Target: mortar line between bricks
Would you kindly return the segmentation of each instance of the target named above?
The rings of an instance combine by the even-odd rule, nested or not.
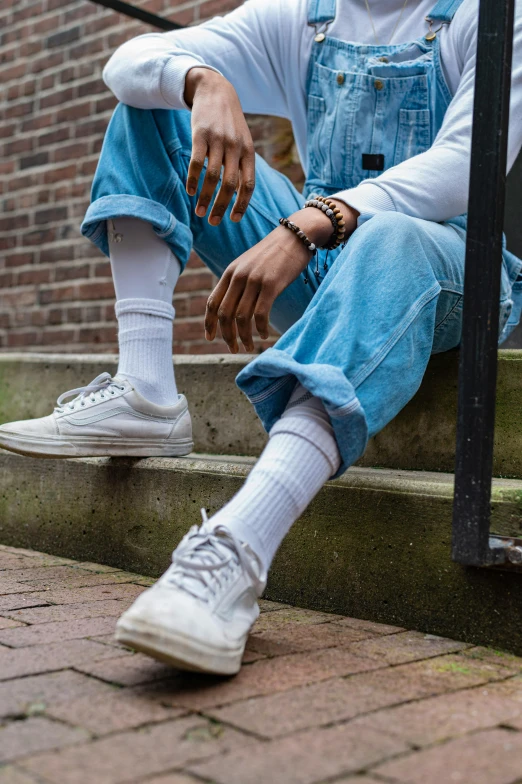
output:
[[[492,725],[494,726],[480,728],[460,735],[447,738],[441,741],[431,743],[424,746],[417,746],[404,741],[410,748],[387,756],[375,763],[376,767],[393,760],[399,760],[420,751],[424,752],[434,748],[442,748],[455,740],[477,735],[497,728],[501,725]],[[395,778],[390,778],[375,771],[373,765],[368,765],[355,770],[351,770],[339,771],[331,777],[322,778],[310,784],[335,784],[343,775],[352,776],[361,776],[370,775],[374,778],[386,784],[404,784]],[[380,729],[379,732],[383,732],[390,737],[398,738],[388,731]],[[307,732],[303,730],[291,735],[297,736],[302,732]],[[339,725],[350,722],[340,722],[336,725]]]
[[[90,745],[93,741],[107,739],[112,737],[159,726],[174,722],[183,719],[200,716],[196,712],[187,709],[178,716],[161,719],[157,721],[145,721],[130,728],[109,731],[102,734],[98,734],[82,725],[47,713],[45,710],[37,715],[59,725],[74,729],[78,729],[87,733],[90,737],[71,744],[76,746],[81,745]],[[120,687],[119,691],[122,693],[126,691],[132,692],[132,687]],[[202,717],[215,724],[217,720],[207,717]],[[23,719],[28,719],[27,715],[23,714]],[[250,734],[243,730],[241,734]],[[222,725],[226,726],[224,722],[217,722]],[[11,717],[8,716],[5,718],[12,721]],[[58,700],[57,707],[61,704]]]
[[[36,717],[43,718],[52,723],[64,727],[81,730],[86,733],[89,737],[70,744],[66,747],[82,745],[86,743],[91,743],[96,738],[102,736],[96,736],[92,731],[81,725],[75,724],[61,718],[47,713],[45,710],[40,713],[30,715],[32,716],[23,715],[23,719],[26,719]],[[49,751],[53,751],[58,750],[58,746],[56,749],[49,749]],[[15,759],[23,759],[23,756]]]
[[[471,691],[488,687],[498,683],[504,683],[509,680],[519,677],[518,673],[513,673],[508,676],[492,681],[487,681],[481,684],[476,684],[472,686],[462,688],[450,689],[447,691],[425,695],[421,697],[408,699],[367,711],[360,712],[355,716],[337,721],[327,722],[310,727],[305,728],[280,734],[274,737],[260,736],[254,736],[267,742],[269,742],[287,737],[296,736],[314,730],[327,729],[341,726],[345,726],[360,719],[385,710],[390,710],[407,705],[418,703],[441,696]],[[315,685],[320,683],[324,684],[337,679],[347,680],[350,678],[360,676],[367,673],[354,673],[347,676],[337,676],[319,681],[312,681],[284,691],[276,694],[289,694],[307,686]],[[266,695],[260,694],[227,703],[216,705],[208,708],[207,710],[217,710],[230,705],[239,704],[253,699],[257,699],[272,695]],[[220,723],[237,730],[239,726],[232,722],[219,719]],[[464,735],[471,735],[484,730],[484,727],[479,729],[471,731]],[[388,731],[384,730],[379,730],[393,737],[398,737]],[[386,667],[379,667],[369,672],[375,672]],[[388,665],[389,669],[390,668],[402,665]],[[251,732],[241,728],[242,733]],[[201,710],[199,713],[209,719]],[[416,749],[410,744],[412,750]],[[448,656],[453,654],[443,654]],[[436,743],[432,745],[440,745]],[[428,748],[428,746],[422,748]]]
[[[72,665],[54,669],[46,670],[42,672],[31,672],[13,676],[0,680],[0,685],[9,683],[13,681],[19,681],[40,676],[53,674],[59,672],[73,671],[79,674],[95,678],[95,676],[88,676],[88,674],[76,669]],[[125,688],[117,684],[111,683],[109,684],[120,688]],[[107,684],[107,681],[101,681],[106,684]],[[96,678],[96,680],[102,680],[97,678]]]
[[[36,580],[32,584],[30,583],[31,577],[27,580],[18,580],[22,584],[26,584],[31,585],[33,594],[43,590],[79,590],[83,588],[101,587],[105,587],[108,585],[135,585],[142,588],[142,584],[134,582],[132,579],[124,580],[111,580],[110,578],[115,576],[116,573],[109,573],[106,575],[98,574],[103,580],[107,579],[107,582],[98,582],[93,585],[77,585],[72,588],[68,588],[66,582],[63,589],[61,583],[59,588],[60,578],[51,579],[51,582],[56,583],[55,587],[45,588],[39,588],[38,583],[42,582],[46,578],[40,578]],[[88,575],[83,575],[86,579],[95,573],[91,573]],[[78,579],[77,575],[74,579]],[[67,576],[63,579],[67,580]],[[76,604],[81,604],[80,602]]]
[[[350,778],[357,776],[366,776],[366,774],[370,774],[375,779],[386,784],[406,784],[406,782],[400,781],[397,779],[392,779],[378,775],[369,768],[365,767],[357,770],[349,770],[341,771],[331,777],[322,778],[310,784],[335,784],[343,779],[339,777],[347,776]],[[382,764],[396,759],[402,755],[391,755],[380,760],[378,764]],[[210,784],[215,784],[211,780]]]
[[[90,737],[68,745],[66,748],[86,746],[90,746],[93,742],[126,735],[139,729],[143,730],[146,727],[155,727],[179,721],[194,716],[194,718],[202,718],[213,724],[218,724],[225,727],[228,726],[225,722],[219,722],[215,719],[206,717],[194,711],[187,711],[187,713],[173,718],[166,719],[156,722],[148,722],[131,729],[117,730],[102,735],[96,736],[90,731],[80,725],[73,724],[60,720],[55,720],[55,723],[85,731]],[[188,767],[193,764],[198,764],[203,763],[217,757],[225,756],[230,752],[224,749],[216,753],[211,752],[205,756],[186,760],[183,765]],[[12,759],[14,764],[23,765],[24,756]],[[135,784],[136,778],[123,780],[118,784]],[[178,766],[168,772],[185,772],[182,767]],[[242,729],[239,734],[252,738],[252,734]],[[61,750],[60,749],[48,749],[45,753],[50,753]],[[156,773],[151,777],[153,778],[164,774],[163,770],[160,774]],[[49,720],[54,720],[54,717],[43,714]],[[264,742],[269,745],[266,739],[259,739]],[[32,753],[25,758],[32,756]],[[232,729],[237,732],[237,728]]]
[[[226,728],[231,729],[236,732],[238,731],[238,726],[229,721],[220,718],[218,719],[214,716],[206,714],[204,709],[200,711],[190,711],[194,714],[207,721],[217,723]],[[243,727],[239,728],[241,733],[262,743],[268,745],[276,739],[272,738],[268,738],[252,730]],[[300,734],[301,730],[298,732],[291,732],[277,737],[277,739]],[[237,703],[242,702],[242,700],[238,700]],[[256,699],[254,697],[250,699]]]
[[[52,606],[56,606],[49,603],[38,605],[34,605],[29,608],[17,608],[14,610],[4,610],[0,611],[1,617],[9,618],[11,620],[19,620],[15,617],[13,618],[7,613],[12,613],[24,609],[31,609],[31,610],[40,608],[47,608]]]
[[[38,648],[44,645],[53,645],[57,644],[61,641],[59,639],[45,642],[38,641],[24,645],[14,645],[0,640],[1,645],[13,651],[26,651]],[[65,638],[70,642],[80,640],[84,640],[96,642],[107,645],[118,650],[117,646],[112,645],[109,643],[101,643],[95,638],[104,634],[94,635]],[[26,628],[36,628],[40,626],[45,626],[49,621],[41,624],[37,623],[33,624],[22,624]],[[95,616],[96,620],[102,620],[108,618],[116,618],[116,616]],[[59,623],[68,624],[68,621],[57,621],[53,623]],[[83,618],[77,620],[95,620],[88,618]],[[122,649],[122,655],[124,655],[126,649]],[[5,629],[0,631],[12,631],[9,629]],[[20,627],[13,627],[13,629]]]
[[[280,694],[289,694],[304,687],[320,683],[324,684],[338,679],[345,680],[359,677],[365,674],[364,672],[357,672],[342,676],[337,675],[317,681],[312,681],[289,688],[277,693]],[[368,672],[376,672],[380,670],[391,669],[437,658],[444,658],[456,655],[455,653],[449,652],[444,654],[436,654],[426,657],[405,662],[400,662],[395,664],[383,663],[379,666],[374,667]],[[501,683],[513,678],[517,677],[517,673],[512,673],[503,678],[491,682],[487,681],[483,684],[448,691],[442,693],[454,693],[460,691],[470,691],[476,688],[486,687],[488,683]],[[216,710],[236,703],[240,703],[252,699],[262,698],[270,695],[258,694],[238,700],[233,700],[229,702],[218,703],[210,707],[211,710]],[[341,647],[349,652],[354,653],[358,658],[369,662],[376,663],[376,661],[365,656],[358,655],[356,652],[350,651],[350,646],[335,645],[320,649],[315,652],[330,650]],[[397,703],[389,707],[397,707],[401,705],[418,702],[431,697],[440,696],[437,694],[433,694],[426,697],[414,698]],[[266,656],[262,661],[267,661],[275,659],[288,659],[293,656],[299,655],[307,651],[284,654],[280,656]],[[352,719],[335,722],[331,722],[318,726],[322,727],[327,727],[349,723]],[[120,685],[93,674],[89,675],[104,683],[109,683],[113,685]],[[368,715],[383,709],[378,707],[377,709],[359,714],[356,718]],[[76,666],[80,667],[81,662],[76,665],[72,665],[68,668],[85,675],[81,669],[76,669]],[[318,624],[313,624],[313,626],[318,626],[333,622],[328,621]],[[195,711],[208,718],[215,719],[204,714],[203,711]],[[247,666],[255,664],[255,661],[242,665]],[[283,737],[293,733],[286,733],[277,737]],[[236,725],[231,725],[234,729],[238,729]],[[471,643],[467,649],[474,647]],[[36,646],[23,646],[27,648]],[[184,707],[174,705],[173,707]],[[372,637],[368,639],[376,639]]]
[[[453,741],[478,735],[496,729],[499,725],[479,728],[460,735],[448,738],[438,742],[434,742],[421,747],[410,744],[409,750],[399,752],[375,763],[375,767],[391,760],[398,760],[412,755],[420,751],[424,752],[436,748],[443,748]],[[397,779],[388,777],[373,771],[373,766],[367,766],[357,771],[354,775],[368,774],[380,778],[384,782],[390,782],[390,784],[401,784]],[[518,735],[520,732],[515,731]]]
[[[216,780],[202,776],[201,774],[194,772],[185,768],[176,767],[167,770],[160,774],[161,777],[166,776],[175,775],[180,773],[193,778],[195,782],[202,782],[202,784],[216,784]],[[137,781],[135,779],[127,784],[148,784],[146,783],[157,779],[157,773]]]
[[[342,676],[336,675],[317,681],[312,681],[295,686],[276,693],[281,694],[290,694],[294,691],[298,691],[304,687],[320,683],[325,684],[332,681],[339,680],[343,680],[347,681],[353,678],[361,677],[367,673],[363,672],[357,672]],[[437,658],[443,658],[456,655],[455,653],[450,652],[443,654],[435,654],[418,659],[414,659],[407,662],[400,662],[395,664],[383,663],[378,666],[376,666],[367,672],[376,672],[380,670],[391,669]],[[351,649],[350,644],[346,645],[339,644],[319,649],[313,652],[318,652],[340,648],[355,655],[359,659],[377,664],[376,660],[370,658],[359,654]],[[260,694],[229,702],[219,703],[211,707],[211,710],[221,709],[230,705],[270,695]],[[266,656],[263,661],[275,659],[288,659],[293,656],[312,652],[312,651],[297,652],[285,654],[278,656]],[[485,686],[490,682],[484,682],[486,683],[460,689],[456,689],[453,691],[464,691]],[[394,704],[393,707],[411,702],[417,702],[427,698],[421,697]],[[499,683],[512,678],[517,677],[517,673],[512,673],[504,678],[493,681],[493,683]],[[353,719],[336,722],[331,722],[321,726],[327,727],[347,723]],[[369,715],[383,708],[378,708],[374,710],[359,714],[356,718],[363,715]],[[429,695],[429,697],[439,696],[437,694]],[[374,636],[366,639],[375,640]],[[325,625],[323,624],[313,624],[313,626]],[[474,647],[471,643],[468,649]],[[451,690],[443,693],[453,693]],[[286,735],[278,736],[279,737],[285,737]],[[252,665],[257,662],[251,662]]]
[[[53,602],[52,600],[48,600],[44,605],[37,605],[39,607],[43,607],[50,606],[54,607],[59,606],[68,607],[74,605],[76,606],[84,604],[88,602],[72,602],[68,603],[58,602]],[[23,595],[27,593],[45,593],[46,589],[37,590],[33,585],[32,590],[9,594],[4,594],[0,596],[12,596]],[[134,585],[140,588],[147,588],[139,583],[114,583],[111,585]],[[89,599],[88,603],[102,601],[106,601],[108,597],[103,597],[99,599]],[[85,588],[99,587],[97,586],[83,586],[83,588],[68,589],[63,589],[64,590],[82,590]],[[48,589],[50,593],[53,590],[62,590],[62,589],[55,588],[56,589]],[[35,606],[26,609],[35,609],[36,605]],[[18,609],[25,609],[23,608],[15,608]]]
[[[407,632],[420,631],[418,630],[410,630],[401,627],[396,631],[392,632],[388,634],[380,634],[377,632],[370,632],[371,636],[367,639],[378,639],[391,637],[400,634]],[[346,627],[346,624],[342,624],[342,620],[333,620],[327,622],[337,625],[341,625],[342,627]],[[373,622],[366,619],[357,619],[370,623],[375,623],[379,624],[379,622]],[[423,633],[428,634],[427,631]],[[470,645],[472,648],[473,646],[471,643]]]
[[[414,699],[379,708],[365,713],[361,713],[356,716],[348,719],[319,726],[326,729],[337,726],[344,726],[356,721],[362,717],[369,716],[375,713],[390,710],[410,704],[419,703],[441,696],[466,692],[470,692],[477,689],[483,689],[492,682],[484,684],[455,690],[438,694],[429,695],[418,699]],[[428,750],[432,748],[439,747],[459,738],[463,738],[476,735],[497,728],[503,728],[515,734],[520,734],[520,731],[512,727],[503,727],[501,723],[489,726],[476,728],[457,736],[448,737],[441,741],[434,741],[421,746],[417,744],[404,741],[410,748],[393,756],[405,756],[411,752]],[[401,738],[388,729],[379,728],[379,731],[393,738]],[[493,683],[501,683],[506,681],[494,681]],[[307,730],[299,730],[299,733],[309,731]],[[381,764],[381,762],[375,764]]]
[[[516,734],[520,733],[521,731],[517,728],[507,722],[505,723],[501,722],[498,725],[494,725],[498,728],[503,729]]]

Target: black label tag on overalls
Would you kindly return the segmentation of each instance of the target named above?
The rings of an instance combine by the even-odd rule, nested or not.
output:
[[[364,170],[379,171],[383,171],[385,164],[385,159],[384,155],[380,154],[362,154],[362,167]]]

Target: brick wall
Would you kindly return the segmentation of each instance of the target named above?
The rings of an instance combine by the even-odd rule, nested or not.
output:
[[[115,101],[101,80],[102,67],[117,46],[134,36],[152,29],[85,0],[6,0],[0,7],[0,83],[3,89],[0,104],[0,198],[2,205],[0,220],[0,351],[24,350],[93,352],[116,351],[114,296],[109,263],[91,243],[81,237],[78,229],[89,199],[90,186],[102,141]],[[221,341],[211,346],[203,340],[202,314],[214,279],[194,255],[179,283],[175,297],[176,310],[175,347],[176,353],[205,353],[211,350],[224,351]],[[250,118],[257,150],[299,182],[301,174],[287,123],[266,118]],[[135,4],[186,25],[236,7],[241,0],[134,0]]]

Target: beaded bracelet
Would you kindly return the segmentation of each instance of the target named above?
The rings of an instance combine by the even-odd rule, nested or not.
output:
[[[329,206],[325,204],[317,198],[314,197],[306,202],[304,206],[307,207],[311,207],[319,209],[330,219],[335,237],[337,237],[338,227],[338,221],[336,216],[333,210]]]
[[[340,246],[344,241],[345,237],[345,222],[343,218],[341,210],[337,206],[333,200],[319,196],[309,200],[305,203],[305,207],[312,207],[320,209],[331,221],[333,229],[332,237],[326,245],[322,246],[323,249],[329,250],[333,250]]]
[[[293,232],[307,247],[312,253],[315,256],[317,252],[317,248],[315,244],[309,240],[305,233],[293,222],[286,218],[280,218],[279,221],[280,225],[281,225]]]

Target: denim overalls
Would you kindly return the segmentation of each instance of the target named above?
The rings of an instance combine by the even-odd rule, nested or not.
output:
[[[455,348],[460,342],[465,248],[466,216],[438,224],[390,211],[360,218],[359,227],[344,247],[327,256],[324,252],[276,299],[270,320],[283,334],[276,345],[254,359],[238,376],[237,383],[254,405],[267,431],[285,426],[280,418],[297,379],[313,394],[321,398],[331,418],[342,459],[339,475],[363,454],[367,441],[396,415],[418,390],[431,354]],[[314,41],[308,75],[308,154],[305,194],[330,194],[353,186],[425,150],[433,143],[452,97],[441,69],[439,37],[391,46],[358,45],[331,38],[327,31],[336,14],[336,0],[309,0],[308,19]],[[278,219],[302,208],[304,200],[289,181],[258,157],[256,189],[249,210],[239,225],[226,219],[216,228],[193,215],[197,197],[188,197],[184,187],[191,150],[190,114],[184,111],[140,110],[120,104],[111,118],[93,185],[92,199],[81,232],[109,254],[106,219],[123,214],[149,221],[185,266],[193,246],[213,272],[219,276],[228,264],[276,228]],[[513,307],[512,290],[522,263],[505,250],[502,274],[501,329],[503,340],[519,319],[520,303]],[[431,15],[433,30],[450,23],[463,0],[439,0]]]

